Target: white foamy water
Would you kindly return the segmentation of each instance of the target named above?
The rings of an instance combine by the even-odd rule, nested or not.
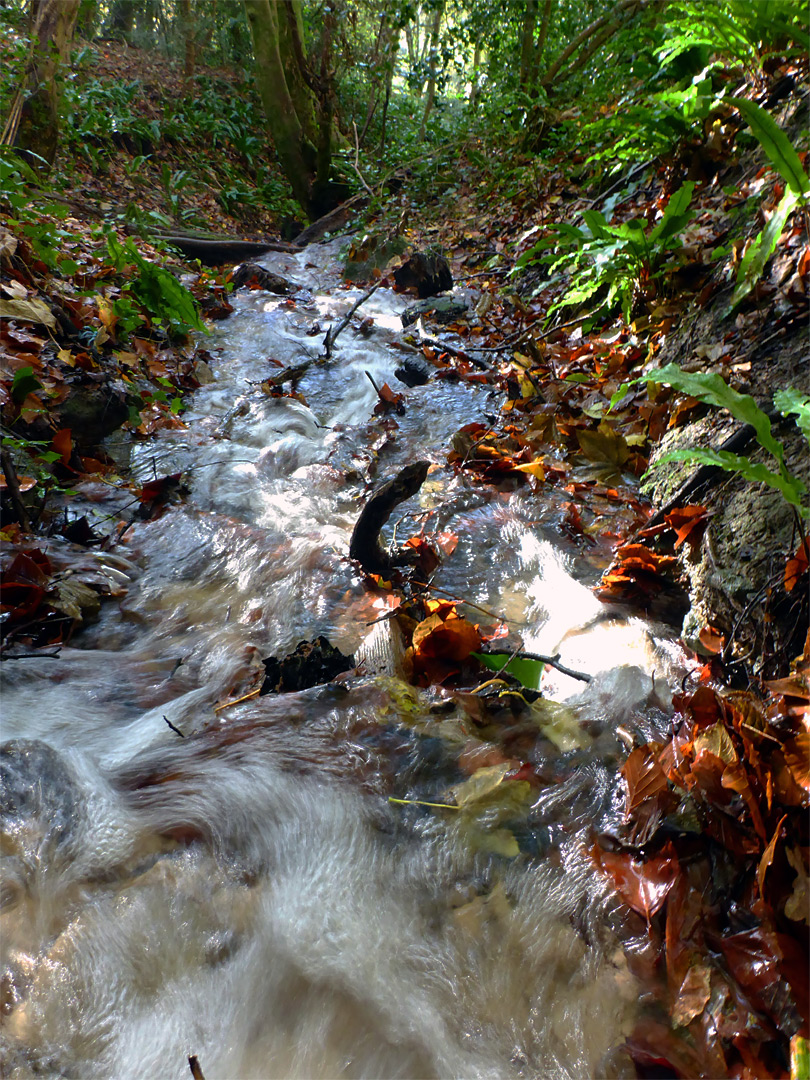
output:
[[[128,592],[55,659],[4,663],[0,804],[1,897],[0,1074],[12,1078],[180,1078],[190,1076],[187,1057],[196,1054],[207,1080],[283,1077],[580,1077],[621,1075],[620,1044],[634,1021],[638,991],[623,961],[621,919],[584,851],[614,801],[615,725],[657,723],[667,712],[666,677],[677,658],[659,631],[637,620],[609,619],[589,591],[594,573],[560,545],[554,497],[523,495],[508,501],[455,475],[445,462],[451,433],[500,407],[490,388],[440,383],[407,390],[392,375],[404,355],[396,322],[407,301],[380,288],[358,314],[375,319],[368,337],[351,326],[338,339],[331,362],[314,366],[299,382],[305,402],[267,396],[259,384],[279,368],[319,354],[326,327],[361,294],[339,285],[332,244],[265,262],[310,290],[293,304],[262,293],[237,294],[235,315],[212,329],[215,381],[194,394],[186,431],[165,432],[137,449],[135,467],[143,477],[183,471],[191,496],[155,521],[136,524],[108,564]],[[558,760],[561,783],[535,790],[516,830],[521,854],[497,854],[501,821],[483,814],[472,830],[459,814],[389,802],[389,795],[437,802],[458,781],[457,750],[484,741],[462,707],[400,683],[372,624],[386,609],[347,559],[349,536],[370,483],[417,457],[437,465],[398,531],[401,539],[426,526],[453,530],[460,542],[433,579],[443,591],[507,618],[531,650],[560,652],[565,663],[598,676],[589,686],[550,672],[546,687],[583,722],[568,757],[538,735],[535,760]],[[358,674],[337,685],[214,709],[257,686],[267,658],[321,634],[342,651],[368,657]],[[376,395],[365,373],[405,394],[407,411],[395,424],[371,419]]]

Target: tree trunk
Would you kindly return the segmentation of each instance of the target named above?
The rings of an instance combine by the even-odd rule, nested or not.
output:
[[[314,192],[318,164],[316,142],[308,136],[305,124],[299,116],[287,76],[291,61],[288,52],[286,68],[282,54],[280,21],[287,21],[283,6],[269,0],[245,0],[245,8],[254,45],[255,77],[269,127],[280,163],[297,199],[311,219],[318,213]],[[302,111],[315,115],[315,102],[312,94],[309,107]],[[292,34],[287,34],[284,39],[288,48],[293,49]],[[295,93],[304,93],[299,88]]]
[[[435,10],[430,37],[429,68],[429,75],[426,87],[426,98],[419,136],[420,140],[424,139],[427,122],[435,100],[436,76],[440,26],[444,8],[443,0]]]
[[[179,26],[184,46],[184,54],[183,77],[186,82],[190,82],[194,77],[196,46],[193,20],[192,19],[192,0],[179,0],[178,8]]]
[[[596,50],[587,48],[596,37],[599,47],[620,29],[624,18],[634,14],[641,6],[641,0],[619,0],[609,15],[604,15],[595,20],[570,42],[551,66],[544,74],[541,84],[550,97],[552,85],[558,85],[576,71]],[[583,45],[587,45],[582,55],[573,59],[567,68],[562,71],[565,64]]]
[[[79,0],[34,0],[31,12],[31,35],[33,46],[24,81],[30,92],[22,107],[16,145],[22,150],[32,155],[32,167],[47,172],[53,164],[58,146],[60,93],[57,78],[59,67],[68,57],[79,7]]]
[[[108,34],[112,37],[119,37],[126,41],[134,29],[135,9],[135,0],[117,0],[112,10],[108,30]]]
[[[385,82],[385,92],[382,116],[379,157],[381,162],[385,153],[387,117],[399,45],[400,32],[399,28],[395,28],[387,43]]]
[[[538,69],[542,61],[550,23],[551,13],[553,5],[553,0],[545,0],[544,8],[540,30],[535,47],[535,62]]]
[[[279,50],[288,88],[306,139],[314,145],[318,143],[319,133],[315,82],[309,71],[303,43],[304,39],[302,7],[301,0],[280,0],[278,7],[279,39]],[[329,18],[327,13],[323,18]]]
[[[535,63],[535,47],[534,36],[537,22],[538,0],[526,0],[526,4],[523,21],[521,37],[521,52],[519,74],[519,88],[526,93],[534,81]]]
[[[471,78],[469,100],[469,104],[471,108],[475,108],[477,101],[479,90],[478,79],[479,79],[481,56],[482,50],[480,33],[476,40],[472,64]]]
[[[94,27],[97,13],[97,0],[80,0],[79,10],[76,22],[75,35],[85,40],[90,40],[93,36]]]

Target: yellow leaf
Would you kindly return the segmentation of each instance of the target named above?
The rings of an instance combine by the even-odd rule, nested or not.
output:
[[[467,780],[451,789],[457,805],[461,807],[480,800],[496,789],[503,781],[506,776],[514,767],[509,761],[500,764],[479,769]]]
[[[542,481],[545,477],[545,469],[541,461],[533,461],[527,463],[519,464],[514,466],[514,470],[519,471],[534,476]]]
[[[737,755],[730,737],[724,725],[716,723],[699,734],[694,743],[695,759],[699,756],[701,752],[707,751],[727,764],[731,764],[737,761]]]

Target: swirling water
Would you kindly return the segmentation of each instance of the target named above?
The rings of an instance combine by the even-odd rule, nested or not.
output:
[[[128,590],[58,657],[4,664],[0,797],[1,881],[0,1074],[9,1077],[179,1078],[190,1075],[187,1056],[196,1055],[207,1080],[289,1077],[575,1077],[625,1075],[620,1046],[636,1015],[638,990],[626,964],[627,930],[619,910],[585,854],[589,835],[616,808],[616,725],[663,723],[677,652],[654,627],[618,616],[605,619],[590,590],[596,572],[564,545],[554,496],[504,498],[457,478],[445,463],[452,432],[499,409],[491,387],[442,382],[405,391],[392,376],[404,353],[398,317],[406,301],[380,288],[361,310],[374,327],[343,331],[329,363],[314,365],[299,383],[306,402],[268,396],[259,385],[278,368],[318,355],[321,331],[360,295],[339,285],[334,243],[264,261],[302,286],[294,302],[259,292],[238,293],[235,313],[211,333],[213,380],[195,393],[184,430],[165,432],[137,448],[133,466],[145,477],[183,472],[190,491],[187,501],[132,527],[115,553],[98,556],[99,566]],[[589,688],[549,671],[544,690],[572,707],[584,734],[570,747],[537,736],[536,762],[555,761],[558,781],[538,790],[516,858],[477,849],[451,815],[387,801],[392,794],[437,800],[457,780],[458,745],[482,743],[454,703],[406,687],[379,641],[385,607],[346,558],[367,475],[387,476],[416,456],[436,463],[414,509],[460,538],[435,580],[444,591],[506,616],[536,651],[561,650],[565,662],[596,675]],[[263,659],[320,635],[366,662],[343,684],[257,698],[215,712],[256,683]],[[407,410],[395,426],[370,420],[377,395],[365,373],[405,393]]]

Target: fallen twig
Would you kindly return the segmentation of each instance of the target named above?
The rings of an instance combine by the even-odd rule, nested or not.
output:
[[[196,1055],[188,1055],[188,1062],[193,1080],[205,1080],[203,1072],[200,1066],[199,1061]]]
[[[21,527],[26,533],[32,531],[26,508],[22,500],[17,473],[10,452],[4,448],[0,453],[0,460],[2,464],[2,469],[14,509]]]
[[[560,653],[551,656],[527,651],[519,650],[512,655],[507,663],[511,663],[513,659],[526,659],[541,662],[577,680],[590,683],[594,677],[586,673],[576,671],[567,667],[559,662]],[[488,650],[482,650],[482,652],[488,653]]]
[[[382,279],[374,285],[363,295],[357,300],[334,330],[330,327],[326,334],[324,341],[324,358],[330,358],[332,347],[337,337],[345,328],[349,323],[352,317],[359,307],[373,295],[373,294],[382,284]]]
[[[261,687],[260,687],[234,700],[228,701],[214,707],[214,711],[218,712],[226,708],[247,700],[259,695],[261,691]]]
[[[170,721],[166,715],[164,714],[162,718],[170,729],[180,737],[185,738],[184,733]]]
[[[490,370],[488,364],[484,361],[478,359],[462,349],[445,342],[438,339],[426,336],[420,337],[420,345],[427,345],[441,352],[446,352],[458,358],[468,361],[481,370],[486,371]]]

